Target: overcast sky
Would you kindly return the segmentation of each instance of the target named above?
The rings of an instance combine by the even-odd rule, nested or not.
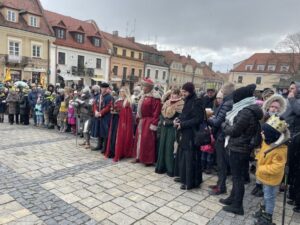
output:
[[[41,0],[44,8],[48,10],[53,11],[84,20],[95,19],[100,29],[109,32],[117,29],[122,36],[135,36],[137,41],[148,44],[156,43],[161,51],[168,49],[184,55],[190,54],[198,61],[214,62],[213,69],[225,72],[231,69],[233,64],[247,58],[255,52],[268,52],[276,49],[277,43],[287,35],[300,31],[300,0]]]

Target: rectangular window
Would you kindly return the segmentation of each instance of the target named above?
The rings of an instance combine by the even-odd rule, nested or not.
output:
[[[122,56],[126,57],[126,49],[123,49],[122,54]]]
[[[155,72],[155,79],[158,79],[158,75],[159,71],[157,69]]]
[[[75,36],[76,42],[81,43],[83,43],[83,34],[76,34]]]
[[[289,68],[289,66],[287,65],[282,65],[280,69],[281,72],[288,72]]]
[[[142,53],[139,53],[139,59],[142,60]]]
[[[143,77],[142,76],[142,69],[139,69],[139,78]]]
[[[35,57],[40,58],[41,56],[41,46],[37,45],[33,45],[32,48],[32,57]]]
[[[101,60],[102,59],[98,58],[96,60],[96,67],[97,69],[101,69]]]
[[[37,21],[37,17],[33,16],[30,16],[30,21],[29,25],[33,27],[38,27]]]
[[[94,41],[94,46],[99,47],[101,46],[101,40],[99,38],[95,38],[93,39]]]
[[[135,69],[133,67],[131,70],[131,75],[135,75]]]
[[[113,69],[113,75],[117,76],[118,74],[118,66],[114,66]]]
[[[131,51],[131,58],[134,58],[134,51]]]
[[[65,30],[63,29],[57,28],[56,31],[56,37],[59,39],[65,39]]]
[[[268,71],[275,71],[276,65],[268,65]]]
[[[257,65],[257,70],[260,71],[264,71],[265,67],[265,65]]]
[[[151,77],[150,76],[150,74],[151,70],[149,69],[147,69],[147,78]]]
[[[20,54],[20,43],[15,41],[9,41],[9,55],[19,56]]]
[[[126,78],[127,74],[127,67],[123,67],[123,75],[122,73],[124,80]]]
[[[64,52],[58,52],[58,64],[65,65],[65,61],[66,55]]]
[[[117,47],[113,47],[113,54],[116,55],[117,55]]]
[[[254,65],[246,65],[245,68],[246,71],[251,71],[253,66]]]
[[[261,77],[256,77],[256,84],[261,84]]]
[[[7,12],[7,20],[12,22],[16,22],[16,12],[9,10]]]
[[[238,83],[242,83],[243,81],[243,76],[238,76]]]
[[[163,80],[167,79],[166,78],[166,71],[163,71]]]

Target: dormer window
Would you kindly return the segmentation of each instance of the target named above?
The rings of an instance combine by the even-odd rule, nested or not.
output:
[[[101,39],[96,37],[94,37],[93,40],[93,45],[97,47],[101,47]]]
[[[7,10],[7,20],[11,22],[17,22],[16,13],[16,12],[11,10]]]
[[[246,65],[245,68],[246,71],[251,71],[253,67],[253,65]]]
[[[29,25],[33,27],[38,27],[38,18],[35,16],[30,16]]]
[[[60,28],[56,28],[55,30],[56,38],[61,39],[65,39],[66,38],[65,35],[65,29]]]
[[[81,43],[85,42],[84,41],[84,39],[83,34],[79,33],[77,33],[76,32],[75,37],[76,42]]]
[[[268,71],[275,71],[276,67],[276,65],[268,65]]]
[[[259,64],[261,65],[257,65],[257,70],[260,71],[264,71],[265,67],[265,65]]]
[[[283,72],[288,72],[289,68],[289,66],[287,65],[281,65],[280,71]]]

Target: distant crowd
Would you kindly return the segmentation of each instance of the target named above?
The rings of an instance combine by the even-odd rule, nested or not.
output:
[[[34,84],[28,85],[24,83],[9,84],[11,83],[0,84],[0,123],[3,123],[6,113],[10,124],[28,125],[31,117],[35,127],[56,129],[60,132],[69,132],[82,138],[82,148],[101,152],[108,158],[118,161],[124,158],[133,158],[132,163],[141,163],[147,166],[155,166],[155,172],[161,174],[165,173],[181,184],[180,189],[187,190],[200,187],[202,180],[202,173],[217,174],[218,180],[216,184],[211,186],[210,195],[227,194],[226,178],[231,175],[233,184],[229,196],[219,200],[224,205],[223,210],[240,215],[244,214],[243,202],[246,183],[250,183],[250,172],[256,175],[256,184],[251,193],[257,197],[263,197],[262,203],[254,216],[254,225],[272,225],[276,197],[279,190],[288,192],[288,204],[294,205],[294,212],[300,213],[300,134],[300,83],[296,82],[291,83],[288,92],[278,93],[270,88],[260,91],[256,91],[256,85],[252,84],[236,89],[233,83],[225,83],[219,91],[211,88],[197,95],[193,82],[185,83],[180,89],[174,88],[164,92],[156,88],[152,79],[144,79],[140,85],[134,87],[131,94],[127,87],[121,87],[118,91],[114,91],[107,82],[77,90],[70,87],[61,88],[57,86],[50,85],[45,89]],[[285,165],[289,165],[289,175],[285,181],[284,175]],[[95,146],[91,146],[91,137],[98,141]]]

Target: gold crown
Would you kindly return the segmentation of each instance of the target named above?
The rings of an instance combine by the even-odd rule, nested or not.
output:
[[[284,121],[286,120],[281,120],[280,117],[276,116],[277,115],[272,115],[267,121],[266,123],[275,129],[279,132],[282,133],[286,131],[288,127],[288,124]]]

